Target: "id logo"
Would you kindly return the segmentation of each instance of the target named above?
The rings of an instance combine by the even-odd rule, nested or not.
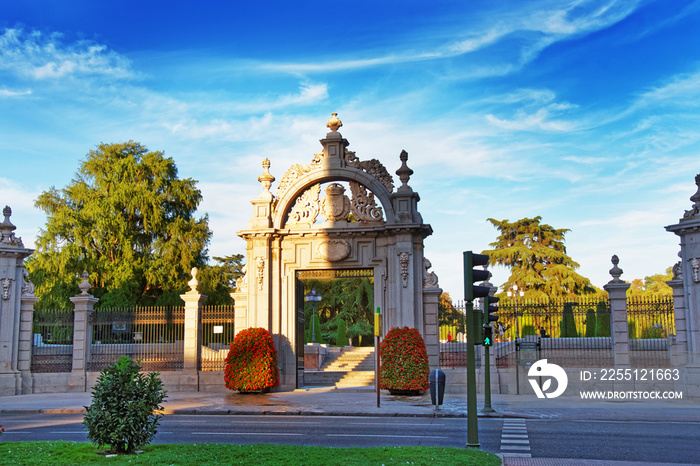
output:
[[[558,365],[551,363],[547,363],[547,359],[541,359],[534,363],[530,368],[528,372],[528,379],[538,398],[555,398],[563,394],[568,384],[568,378],[565,371]],[[550,392],[553,378],[557,381],[556,389]],[[542,377],[545,380],[542,382]]]

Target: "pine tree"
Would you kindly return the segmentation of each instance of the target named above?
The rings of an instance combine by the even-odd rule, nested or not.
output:
[[[575,271],[580,265],[567,255],[564,243],[568,229],[556,229],[549,225],[541,223],[541,216],[526,218],[515,221],[488,219],[500,232],[497,240],[489,245],[494,249],[482,251],[490,256],[490,264],[505,266],[511,269],[510,277],[502,286],[504,291],[510,289],[513,284],[517,284],[520,289],[525,291],[526,298],[545,299],[560,297],[570,297],[597,292],[588,279],[582,276]]]
[[[113,304],[145,304],[156,302],[169,292],[177,295],[185,290],[191,268],[203,266],[206,260],[206,248],[211,236],[206,215],[198,219],[194,216],[202,196],[193,179],[179,179],[173,159],[164,157],[163,152],[152,152],[138,143],[132,141],[118,144],[102,144],[88,153],[71,183],[61,190],[53,187],[39,196],[35,204],[49,216],[46,225],[37,238],[37,249],[27,266],[39,297],[38,307],[70,305],[67,298],[78,293],[78,277],[85,269],[90,273],[91,293]]]

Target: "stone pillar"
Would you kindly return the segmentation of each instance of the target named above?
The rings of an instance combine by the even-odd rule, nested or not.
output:
[[[94,309],[94,305],[100,300],[87,293],[91,286],[87,281],[89,274],[85,270],[82,275],[83,281],[78,285],[82,293],[69,299],[74,305],[73,359],[72,360],[72,369],[68,384],[68,392],[83,392],[88,391],[86,372],[88,363],[90,356],[90,349],[92,337],[92,327],[90,323],[90,318]]]
[[[613,268],[609,271],[613,278],[604,288],[608,293],[611,315],[611,331],[613,346],[613,350],[614,364],[616,368],[630,367],[629,342],[629,333],[627,309],[627,300],[626,293],[630,285],[619,278],[624,271],[618,267],[619,259],[615,254],[612,258]]]
[[[688,360],[688,355],[687,351],[688,347],[685,305],[683,281],[676,276],[674,272],[674,278],[666,283],[673,291],[675,330],[675,334],[672,341],[671,354],[672,366],[675,367],[687,364]]]
[[[695,178],[697,189],[696,193],[689,198],[694,203],[690,210],[686,211],[677,224],[666,226],[666,230],[674,233],[680,237],[680,255],[681,261],[674,266],[674,280],[679,280],[683,287],[683,309],[685,325],[687,348],[689,363],[695,365],[700,364],[700,173]]]
[[[201,369],[202,334],[201,321],[201,306],[208,297],[198,292],[197,268],[193,268],[191,272],[193,278],[187,284],[191,287],[190,291],[180,296],[185,303],[184,353],[184,369],[180,383],[180,390],[199,390],[198,373]]]
[[[439,353],[440,349],[439,342],[439,333],[438,310],[439,297],[442,292],[442,288],[423,288],[423,305],[425,324],[423,337],[425,342],[429,360],[430,370],[439,368]]]
[[[33,315],[34,305],[39,298],[33,297],[33,287],[30,283],[29,286],[23,294],[21,299],[20,316],[20,324],[18,364],[18,370],[20,371],[22,383],[21,388],[21,394],[29,394],[33,393],[33,381],[31,371],[31,365],[33,342]]]
[[[26,273],[23,264],[24,259],[33,253],[33,249],[25,248],[21,239],[14,235],[15,226],[9,221],[12,211],[8,205],[3,210],[4,220],[0,225],[0,371],[0,396],[20,394],[22,390],[22,377],[19,366],[21,319],[21,295],[25,288],[32,285],[25,281]]]

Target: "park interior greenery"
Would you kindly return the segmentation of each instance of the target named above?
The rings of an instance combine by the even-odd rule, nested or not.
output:
[[[83,423],[88,431],[88,438],[99,446],[109,446],[111,451],[117,453],[132,453],[137,449],[147,444],[154,438],[162,414],[156,413],[164,408],[160,405],[166,397],[166,392],[156,372],[146,373],[140,372],[141,367],[126,356],[121,356],[118,361],[101,372],[92,391],[92,404],[85,407],[86,411]]]
[[[235,337],[225,362],[224,375],[225,385],[228,389],[243,392],[261,391],[279,385],[279,374],[277,362],[277,354],[273,339],[269,332],[263,328],[248,328],[240,331]]]
[[[423,339],[417,329],[406,327],[394,327],[387,333],[380,346],[381,363],[380,368],[380,387],[394,393],[409,392],[423,392],[429,388],[429,370],[427,350]]]
[[[357,277],[328,280],[309,279],[304,281],[305,295],[313,289],[322,297],[322,301],[316,305],[316,324],[310,325],[314,312],[314,307],[311,302],[305,302],[305,339],[306,343],[312,342],[311,335],[312,329],[316,331],[316,343],[324,343],[334,346],[347,346],[346,339],[338,340],[340,321],[344,324],[346,338],[352,340],[352,346],[371,346],[373,342],[373,313],[372,308],[374,300],[373,277]]]
[[[302,464],[310,466],[320,466],[419,465],[449,464],[471,466],[496,466],[501,464],[501,460],[495,454],[473,449],[434,447],[398,447],[340,448],[252,444],[248,445],[214,444],[152,444],[143,448],[143,453],[125,456],[107,457],[103,451],[88,443],[60,441],[30,441],[26,442],[0,442],[0,464],[16,465],[21,464],[43,465],[66,464],[140,464],[150,465],[175,464],[181,465],[218,466],[225,464],[254,464],[277,465]]]

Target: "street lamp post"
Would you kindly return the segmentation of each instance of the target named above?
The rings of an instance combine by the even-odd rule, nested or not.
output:
[[[315,338],[315,323],[316,309],[317,303],[322,300],[322,296],[319,294],[317,295],[315,288],[312,287],[311,292],[305,296],[305,300],[312,303],[313,314],[312,315],[312,343],[316,343]]]
[[[522,298],[525,294],[523,290],[518,290],[518,284],[513,284],[511,288],[507,292],[507,297],[515,299],[516,307],[516,341],[520,337],[519,322],[518,318],[519,310],[519,302],[518,297]]]

